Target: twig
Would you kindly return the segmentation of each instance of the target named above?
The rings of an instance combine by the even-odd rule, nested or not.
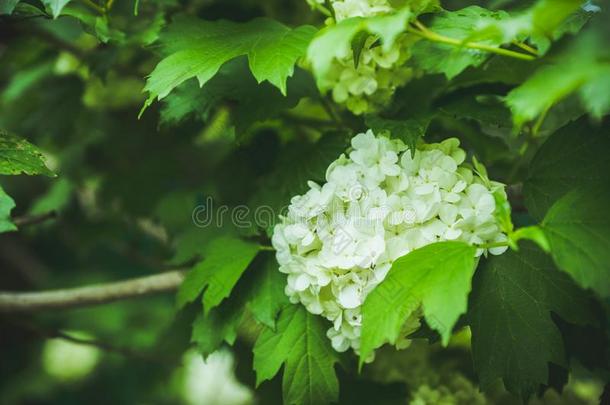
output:
[[[176,270],[156,275],[141,277],[128,280],[83,287],[35,292],[0,292],[0,312],[30,312],[49,309],[64,309],[102,304],[125,299],[173,291],[179,287],[185,276],[186,271]]]
[[[475,42],[467,42],[436,33],[423,26],[424,25],[417,21],[414,23],[416,27],[411,26],[407,27],[407,31],[416,35],[434,42],[444,43],[450,45],[485,51],[519,59],[526,60],[534,60],[537,58],[532,55],[514,51],[489,45]]]
[[[29,216],[24,216],[16,217],[12,220],[15,225],[19,228],[27,226],[32,225],[38,224],[57,217],[57,212],[54,210],[41,214]]]
[[[137,351],[128,348],[115,346],[96,339],[90,339],[80,338],[68,333],[63,332],[59,330],[52,330],[46,329],[25,321],[16,319],[8,318],[7,321],[12,324],[44,339],[62,339],[73,343],[95,347],[104,351],[120,355],[127,357],[134,358],[156,363],[167,363],[172,361],[167,358],[161,358],[156,354]]]
[[[74,343],[96,347],[105,351],[122,355],[128,357],[132,357],[144,359],[149,361],[160,362],[161,360],[143,353],[135,351],[131,349],[122,347],[117,347],[106,343],[96,339],[89,339],[79,338],[61,331],[47,331],[48,333],[47,337],[52,338],[57,338],[69,341]]]

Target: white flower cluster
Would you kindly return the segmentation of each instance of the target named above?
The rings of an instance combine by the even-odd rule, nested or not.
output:
[[[370,130],[354,137],[351,142],[352,149],[348,156],[343,154],[329,166],[326,175],[327,182],[321,186],[310,181],[308,193],[292,198],[287,214],[275,228],[272,240],[281,272],[288,274],[285,292],[293,303],[301,302],[310,313],[322,315],[334,323],[327,333],[336,351],[344,351],[351,347],[358,351],[361,323],[361,306],[368,293],[384,279],[394,261],[413,250],[437,241],[458,240],[477,245],[506,241],[506,235],[502,232],[494,215],[496,204],[495,196],[505,200],[504,186],[477,174],[464,161],[466,156],[455,137],[441,143],[424,145],[413,153],[400,141],[376,136]],[[491,254],[501,254],[506,247],[488,249]],[[476,255],[484,253],[485,249],[479,248]]]
[[[401,86],[408,82],[413,76],[413,69],[404,65],[410,57],[410,46],[415,38],[403,34],[396,41],[394,45],[390,50],[386,51],[379,45],[376,37],[370,36],[365,42],[359,57],[358,63],[354,63],[354,57],[352,53],[343,59],[334,59],[333,67],[328,79],[335,84],[332,91],[334,102],[345,104],[353,113],[358,114],[375,111],[389,103],[397,87]],[[336,22],[352,17],[366,17],[389,13],[395,10],[387,0],[330,0]],[[314,7],[319,7],[325,4],[325,0],[306,0]]]

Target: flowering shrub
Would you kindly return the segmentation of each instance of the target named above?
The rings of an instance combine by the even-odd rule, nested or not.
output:
[[[486,248],[489,243],[506,242],[507,236],[502,232],[494,214],[496,206],[495,196],[506,202],[503,185],[481,176],[465,163],[466,153],[459,146],[459,140],[451,138],[437,144],[426,144],[412,152],[402,141],[375,135],[370,130],[355,136],[351,142],[351,153],[343,154],[328,167],[325,185],[309,182],[309,191],[303,195],[293,197],[287,214],[275,228],[272,240],[281,272],[288,274],[286,292],[292,302],[301,302],[310,313],[322,315],[334,324],[327,333],[335,350],[342,352],[351,347],[358,351],[362,318],[361,307],[368,293],[385,278],[395,260],[418,248],[438,241],[459,240],[479,247],[476,252],[477,257],[486,252],[498,255],[506,250],[507,246]]]
[[[610,181],[610,46],[610,0],[179,0],[0,0],[0,360],[1,403],[85,403],[100,393],[111,403],[172,403],[351,404],[518,403],[562,388],[585,370],[592,383],[583,397],[610,399],[610,307]],[[97,304],[95,308],[38,316],[35,311],[82,307]],[[159,296],[107,306],[101,304],[155,294]],[[417,346],[429,352],[429,361],[417,361]],[[86,331],[86,335],[63,333],[62,328]],[[184,370],[173,372],[186,352]],[[175,390],[167,390],[168,376],[173,376]],[[41,339],[53,338],[41,351]]]

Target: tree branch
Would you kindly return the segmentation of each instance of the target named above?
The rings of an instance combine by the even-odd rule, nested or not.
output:
[[[176,270],[155,275],[136,278],[128,280],[83,287],[35,292],[0,292],[0,312],[31,312],[49,309],[62,309],[103,304],[125,299],[173,291],[177,289],[184,279],[186,271]]]
[[[96,339],[86,339],[74,336],[71,334],[56,330],[45,329],[35,325],[22,319],[17,319],[7,318],[7,322],[37,337],[45,339],[62,339],[73,343],[95,347],[106,352],[155,363],[172,364],[173,360],[158,353],[144,352],[136,351],[129,348],[115,346]]]
[[[36,215],[29,216],[25,216],[17,217],[13,218],[13,223],[19,228],[27,226],[34,225],[44,222],[51,219],[57,218],[57,211],[53,210],[48,212]]]

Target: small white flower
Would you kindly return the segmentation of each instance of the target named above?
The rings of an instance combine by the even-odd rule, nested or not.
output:
[[[353,285],[348,285],[341,289],[338,296],[338,301],[344,308],[348,309],[352,309],[357,307],[362,304],[361,293],[357,285],[351,284]]]

